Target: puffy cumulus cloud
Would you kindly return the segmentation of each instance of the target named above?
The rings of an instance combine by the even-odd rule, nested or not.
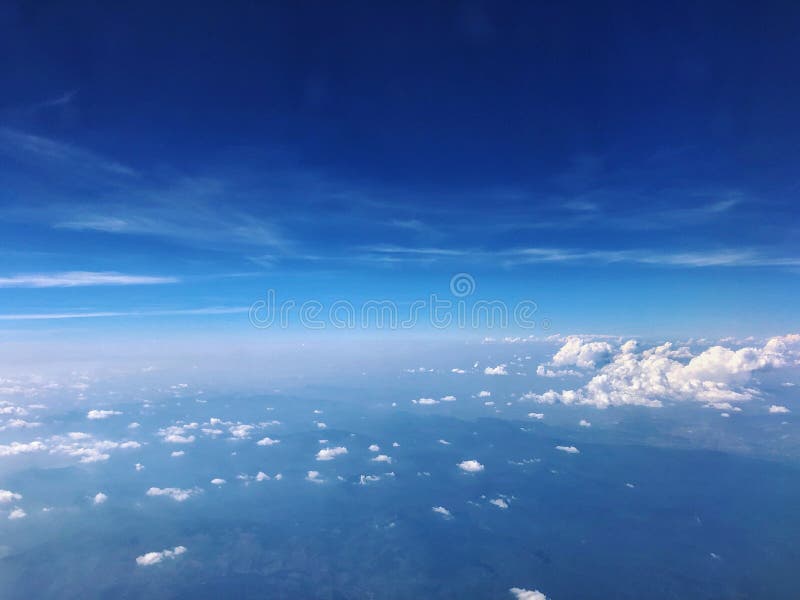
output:
[[[538,420],[542,420],[544,418],[544,414],[542,413],[531,412],[526,415],[530,418]]]
[[[554,449],[570,454],[579,454],[580,450],[574,446],[570,446],[558,445]]]
[[[23,496],[21,494],[13,492],[8,490],[4,490],[0,489],[0,504],[6,504],[17,501],[21,500]]]
[[[528,590],[523,588],[513,587],[509,591],[514,597],[517,600],[547,600],[546,595],[536,590]]]
[[[156,552],[149,552],[136,558],[136,564],[140,566],[151,566],[160,563],[165,560],[170,559],[175,559],[187,552],[187,548],[183,546],[177,546],[172,549],[167,549]]]
[[[368,449],[369,451],[374,452],[379,452],[380,450],[380,446],[376,444],[371,444]]]
[[[71,432],[64,436],[53,436],[46,441],[50,454],[78,458],[80,462],[85,464],[105,461],[109,459],[111,451],[122,450],[133,450],[141,448],[141,443],[134,441],[118,441],[97,439],[90,435],[82,432]]]
[[[508,502],[505,499],[501,498],[491,499],[490,502],[491,504],[501,509],[507,509],[509,506]]]
[[[324,448],[319,451],[316,456],[316,461],[327,461],[332,460],[338,456],[347,454],[348,452],[346,447],[338,446],[340,447],[330,447]]]
[[[446,508],[442,506],[434,506],[436,507],[432,507],[432,511],[435,513],[439,514],[446,518],[452,518],[452,515],[450,511]]]
[[[221,478],[214,478],[209,482],[214,485],[219,486],[226,484],[226,480]]]
[[[456,374],[464,374],[467,372],[463,369],[457,368],[453,368],[452,370],[451,368],[451,373]]]
[[[185,455],[185,451],[181,450],[179,451],[175,451],[171,452],[170,456],[174,458],[181,457]]]
[[[473,459],[460,462],[457,466],[463,471],[470,473],[475,473],[484,471],[485,466],[476,460]]]
[[[491,396],[491,392],[486,390],[483,390],[478,393],[478,397],[481,398],[489,397]]]
[[[188,424],[179,424],[166,427],[158,430],[158,434],[165,443],[178,444],[190,444],[195,442],[196,438],[191,432],[200,426],[196,423],[190,423]]]
[[[313,470],[308,471],[305,480],[315,483],[322,483],[325,481],[320,476],[320,472]]]
[[[780,405],[771,405],[768,410],[770,414],[785,414],[790,412],[790,411],[787,407]]]
[[[361,474],[359,480],[359,485],[365,485],[376,482],[380,481],[380,476],[374,475],[365,475]]]
[[[749,400],[758,395],[758,391],[746,386],[755,371],[797,364],[800,356],[800,333],[771,338],[762,347],[745,347],[734,350],[720,346],[711,346],[695,356],[686,348],[675,349],[670,342],[640,351],[637,344],[626,342],[609,363],[603,366],[581,389],[558,391],[550,390],[542,394],[528,393],[521,398],[546,403],[583,404],[603,408],[611,406],[632,405],[660,407],[663,401],[698,401],[718,409],[729,409],[730,403]]]
[[[581,419],[579,422],[579,426],[582,427],[587,428],[591,427],[591,422],[587,421],[589,420]]]
[[[124,414],[120,411],[108,410],[104,410],[94,409],[87,412],[86,418],[92,420],[101,420],[106,419],[112,416]]]
[[[20,455],[23,454],[28,454],[47,450],[47,446],[39,440],[25,443],[15,442],[5,445],[0,445],[0,457]]]
[[[454,402],[458,399],[453,395],[447,395],[440,398],[440,401],[445,402]]]
[[[269,437],[264,437],[264,438],[256,442],[257,445],[262,446],[271,446],[276,445],[280,443],[280,440],[273,439]]]
[[[99,505],[103,504],[108,500],[108,496],[104,493],[102,492],[98,492],[92,499],[92,503],[95,505]]]
[[[8,517],[9,520],[18,520],[27,517],[27,513],[22,509],[17,507],[9,512]]]
[[[249,437],[254,430],[255,426],[248,424],[237,424],[229,427],[229,432],[232,438],[237,439],[245,439]]]
[[[164,488],[152,487],[147,490],[146,495],[152,497],[157,497],[161,496],[168,497],[177,502],[183,502],[200,493],[199,488],[185,489],[172,487]]]
[[[613,347],[607,341],[589,341],[579,336],[568,336],[562,346],[553,357],[551,361],[551,365],[557,367],[562,367],[575,366],[580,368],[593,369],[601,362],[605,361],[613,352]]]
[[[393,463],[392,462],[392,458],[389,456],[385,454],[380,454],[371,459],[371,460],[375,462],[381,462],[389,464]]]
[[[566,369],[554,370],[550,368],[545,365],[539,365],[536,370],[536,374],[541,377],[553,378],[557,377],[570,376],[578,376],[581,374],[574,370],[570,369]]]
[[[412,400],[413,405],[414,404],[425,405],[434,405],[439,403],[440,402],[432,398],[421,398]]]
[[[507,366],[506,364],[501,364],[494,367],[486,367],[484,370],[484,374],[489,375],[499,375],[501,376],[508,375]]]

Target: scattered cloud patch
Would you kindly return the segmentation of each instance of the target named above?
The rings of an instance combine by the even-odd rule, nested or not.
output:
[[[187,552],[187,548],[183,546],[177,546],[172,549],[167,549],[156,552],[149,552],[136,558],[136,564],[140,566],[151,566],[160,563],[165,560],[171,559],[175,559],[183,554]]]
[[[472,459],[470,460],[466,460],[461,462],[457,465],[462,471],[470,473],[476,473],[484,471],[485,466],[476,460]]]

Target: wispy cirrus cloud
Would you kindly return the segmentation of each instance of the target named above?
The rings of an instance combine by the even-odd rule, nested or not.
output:
[[[0,321],[25,321],[108,318],[133,317],[185,316],[219,315],[240,314],[247,313],[251,307],[201,307],[203,308],[162,310],[101,311],[89,312],[35,313],[0,314]]]
[[[72,287],[105,286],[152,285],[178,283],[179,279],[175,277],[136,275],[114,272],[70,271],[68,272],[28,274],[0,277],[0,288],[59,288]]]

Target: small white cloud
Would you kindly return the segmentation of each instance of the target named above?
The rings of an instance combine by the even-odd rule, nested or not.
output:
[[[145,467],[140,463],[136,463],[135,465],[135,469],[137,472],[140,471],[144,470]]]
[[[105,493],[99,492],[94,496],[92,501],[94,505],[100,505],[106,502],[108,498],[108,497]]]
[[[324,448],[319,451],[316,456],[316,460],[321,461],[327,461],[332,460],[338,456],[347,454],[348,452],[347,448],[339,446],[339,447],[328,448]]]
[[[462,470],[469,473],[475,473],[484,471],[485,466],[476,460],[472,459],[460,462],[457,466]]]
[[[147,490],[146,495],[151,497],[162,496],[168,497],[178,502],[182,502],[199,493],[199,489],[185,489],[169,487],[171,488],[164,488],[152,487]]]
[[[376,475],[364,475],[362,474],[359,479],[359,485],[366,485],[369,483],[380,481],[380,477]]]
[[[140,423],[136,422],[131,422],[128,426],[129,429],[137,429],[140,427]]]
[[[527,416],[534,419],[541,420],[544,418],[544,414],[542,413],[530,412]]]
[[[379,452],[380,450],[380,446],[376,444],[371,444],[368,449],[372,452]]]
[[[86,417],[91,420],[101,420],[106,419],[112,416],[124,414],[122,412],[111,410],[103,410],[93,409],[87,413]]]
[[[547,600],[546,596],[542,593],[538,591],[534,590],[533,591],[521,588],[513,587],[508,591],[515,597],[516,600]]]
[[[483,390],[478,393],[478,397],[481,398],[489,397],[491,396],[491,392],[489,391]]]
[[[371,460],[375,462],[381,462],[389,464],[393,463],[392,462],[392,458],[387,455],[383,454],[379,454]]]
[[[397,442],[393,442],[392,445],[392,447],[400,447],[400,444]]]
[[[260,446],[272,446],[280,443],[280,440],[273,439],[269,437],[265,437],[257,442],[256,443]]]
[[[437,507],[432,507],[432,511],[445,517],[446,518],[451,518],[452,516],[451,512],[446,508],[442,506],[435,506]]]
[[[259,471],[255,477],[256,481],[260,482],[269,480],[270,476],[265,473],[261,471]]]
[[[226,480],[221,478],[215,478],[210,481],[211,484],[219,486],[226,484]]]
[[[150,552],[136,558],[136,564],[140,566],[149,566],[157,564],[167,559],[174,559],[183,554],[188,550],[183,546],[177,546],[172,549],[166,549],[159,552]]]
[[[17,507],[11,511],[8,516],[8,520],[16,520],[25,518],[28,514],[22,509]]]
[[[791,412],[787,407],[780,405],[771,405],[768,410],[770,414],[785,414]]]
[[[450,444],[451,446],[451,442],[448,441],[443,439],[439,439],[438,442],[440,444],[449,446]]]
[[[412,400],[412,403],[422,405],[434,405],[439,403],[440,402],[432,398],[418,398],[420,399],[416,399]]]
[[[466,371],[462,369],[458,368],[455,368],[451,369],[451,372],[455,374],[465,374]]]
[[[326,429],[327,427],[326,423],[322,422],[316,422],[316,425],[318,429]]]
[[[21,494],[13,492],[8,490],[4,490],[0,489],[0,504],[7,504],[12,502],[21,500],[23,496]]]
[[[509,506],[508,502],[505,499],[501,498],[498,498],[490,500],[490,503],[497,507],[501,509],[507,509]]]
[[[579,426],[582,427],[587,428],[591,427],[591,422],[588,421],[584,419],[581,419],[579,422]]]
[[[455,396],[451,395],[447,395],[442,397],[439,399],[443,402],[454,402],[458,399]]]
[[[318,483],[322,483],[325,481],[324,480],[320,478],[320,473],[317,471],[312,470],[307,472],[306,480],[311,482]]]
[[[501,364],[494,367],[486,367],[484,370],[484,374],[489,375],[508,375],[507,368],[507,364]]]
[[[185,451],[181,450],[179,451],[173,451],[170,456],[174,458],[183,456],[185,455]]]
[[[579,449],[578,449],[574,446],[569,446],[557,445],[555,448],[560,451],[571,454],[576,454],[580,453]]]

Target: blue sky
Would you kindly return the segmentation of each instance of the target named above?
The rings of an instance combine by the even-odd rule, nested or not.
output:
[[[6,5],[0,20],[0,84],[4,91],[0,107],[0,329],[10,338],[138,336],[147,333],[255,335],[246,318],[246,308],[272,288],[283,298],[362,301],[385,298],[405,304],[432,293],[446,294],[453,273],[470,273],[477,283],[474,299],[533,300],[554,332],[666,336],[776,335],[796,330],[799,256],[797,239],[798,81],[793,69],[799,12],[794,6],[772,11],[720,2],[672,7],[567,3],[555,7],[450,2],[434,8],[353,5],[184,7],[139,3],[117,10],[77,5]]]

